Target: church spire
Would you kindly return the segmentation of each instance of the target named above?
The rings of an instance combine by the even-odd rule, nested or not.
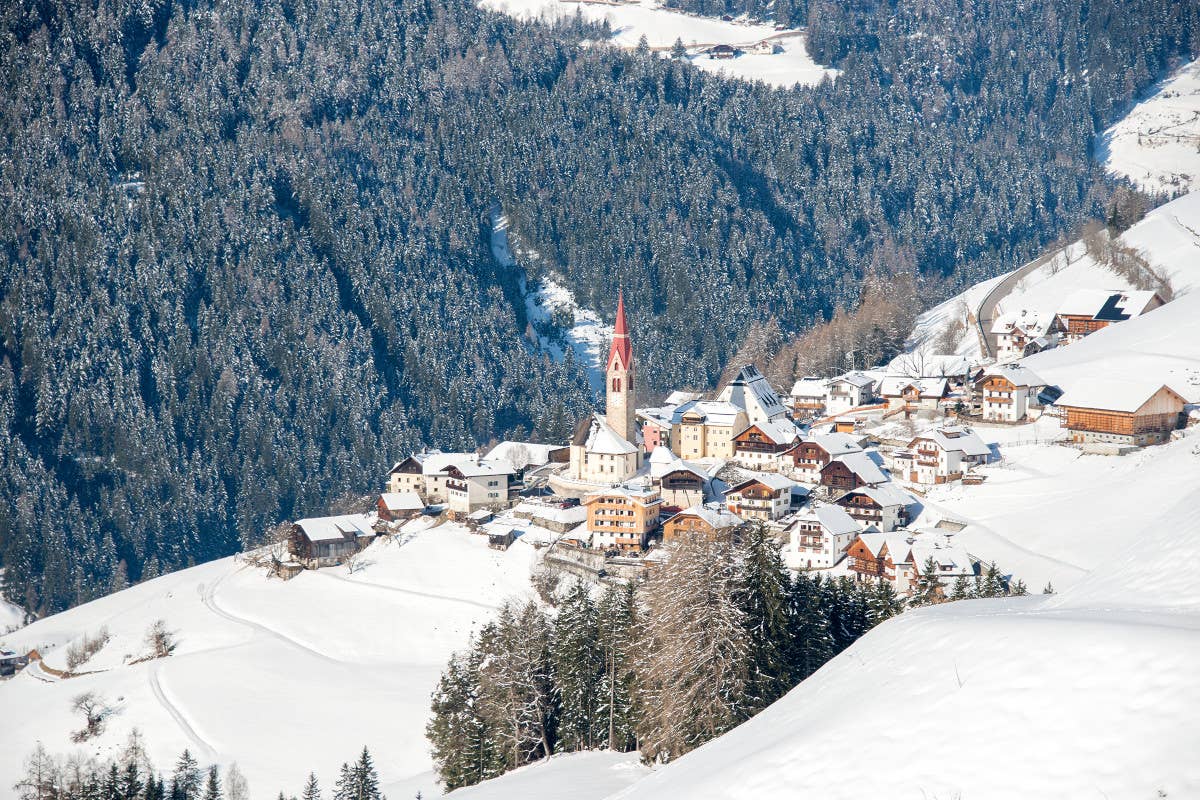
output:
[[[622,291],[619,295],[613,335],[606,371],[606,421],[627,442],[635,443],[636,433],[634,418],[635,410],[633,352],[625,312]]]
[[[613,336],[608,361],[608,370],[612,371],[614,364],[614,359],[619,357],[619,365],[627,371],[632,367],[632,350],[623,301],[623,291],[619,291],[618,304]]]

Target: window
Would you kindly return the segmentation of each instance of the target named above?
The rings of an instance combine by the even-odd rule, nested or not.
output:
[[[621,378],[613,378],[612,383],[612,392],[621,392]]]

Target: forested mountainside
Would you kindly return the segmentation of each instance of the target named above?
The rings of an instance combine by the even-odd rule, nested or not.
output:
[[[844,70],[837,84],[787,92],[716,78],[647,53],[577,46],[599,32],[574,25],[552,29],[478,11],[468,0],[271,0],[250,4],[213,0],[20,0],[0,8],[3,150],[0,154],[0,536],[6,595],[39,613],[62,608],[150,575],[231,552],[282,519],[313,512],[344,491],[373,487],[389,459],[420,443],[459,447],[519,429],[561,438],[589,400],[578,367],[553,363],[527,346],[517,276],[498,269],[486,244],[487,211],[498,200],[539,269],[559,269],[582,302],[607,311],[618,283],[629,293],[648,389],[711,382],[749,324],[775,316],[787,333],[855,300],[863,275],[915,271],[969,281],[1025,258],[1105,203],[1106,183],[1087,158],[1093,132],[1177,55],[1193,49],[1196,6],[1172,2],[928,3],[917,6],[823,6],[811,45]]]

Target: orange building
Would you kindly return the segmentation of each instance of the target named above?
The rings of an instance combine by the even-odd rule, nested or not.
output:
[[[610,489],[592,492],[582,501],[587,510],[587,530],[591,534],[592,546],[597,549],[630,551],[641,550],[645,548],[649,534],[657,529],[663,502],[657,489],[625,486],[619,486]]]

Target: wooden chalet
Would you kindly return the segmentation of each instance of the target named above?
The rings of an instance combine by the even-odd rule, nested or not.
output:
[[[1069,386],[1056,405],[1066,413],[1066,425],[1074,442],[1082,444],[1103,444],[1141,446],[1162,442],[1169,438],[1170,432],[1180,426],[1186,399],[1167,385],[1116,379],[1097,379]]]
[[[833,492],[844,492],[864,486],[875,486],[887,482],[891,479],[872,458],[870,453],[858,452],[839,456],[829,461],[820,471],[820,484]]]
[[[415,518],[423,513],[425,505],[419,494],[415,492],[406,492],[398,493],[386,492],[381,494],[377,502],[377,511],[379,519],[390,522],[405,521]]]
[[[1057,326],[1068,342],[1073,342],[1104,328],[1113,323],[1127,320],[1162,306],[1165,301],[1154,291],[1118,291],[1085,289],[1076,292],[1066,298],[1057,313]]]
[[[698,505],[673,515],[663,524],[663,539],[664,543],[695,539],[715,539],[730,536],[745,523],[742,519],[717,504],[713,506]]]
[[[730,512],[744,519],[775,520],[785,515],[791,509],[792,499],[792,488],[797,484],[781,475],[766,473],[744,481],[726,492],[726,503]]]
[[[780,455],[781,461],[785,469],[799,479],[814,483],[820,481],[820,472],[835,457],[855,452],[860,452],[862,448],[854,437],[842,433],[813,435],[790,448]]]
[[[780,461],[780,455],[789,450],[801,436],[799,430],[790,420],[763,422],[750,425],[734,436],[734,459],[750,468],[777,471]]]
[[[848,491],[834,501],[862,525],[874,525],[884,532],[889,532],[907,525],[909,521],[909,506],[915,502],[912,497],[892,484],[888,483],[876,487],[864,486]]]
[[[718,59],[732,59],[739,53],[733,46],[726,44],[718,44],[705,51],[709,58]]]
[[[342,563],[370,543],[375,536],[371,520],[366,514],[351,514],[338,516],[300,519],[294,523],[289,538],[289,551],[302,566],[311,569],[332,566]]]

